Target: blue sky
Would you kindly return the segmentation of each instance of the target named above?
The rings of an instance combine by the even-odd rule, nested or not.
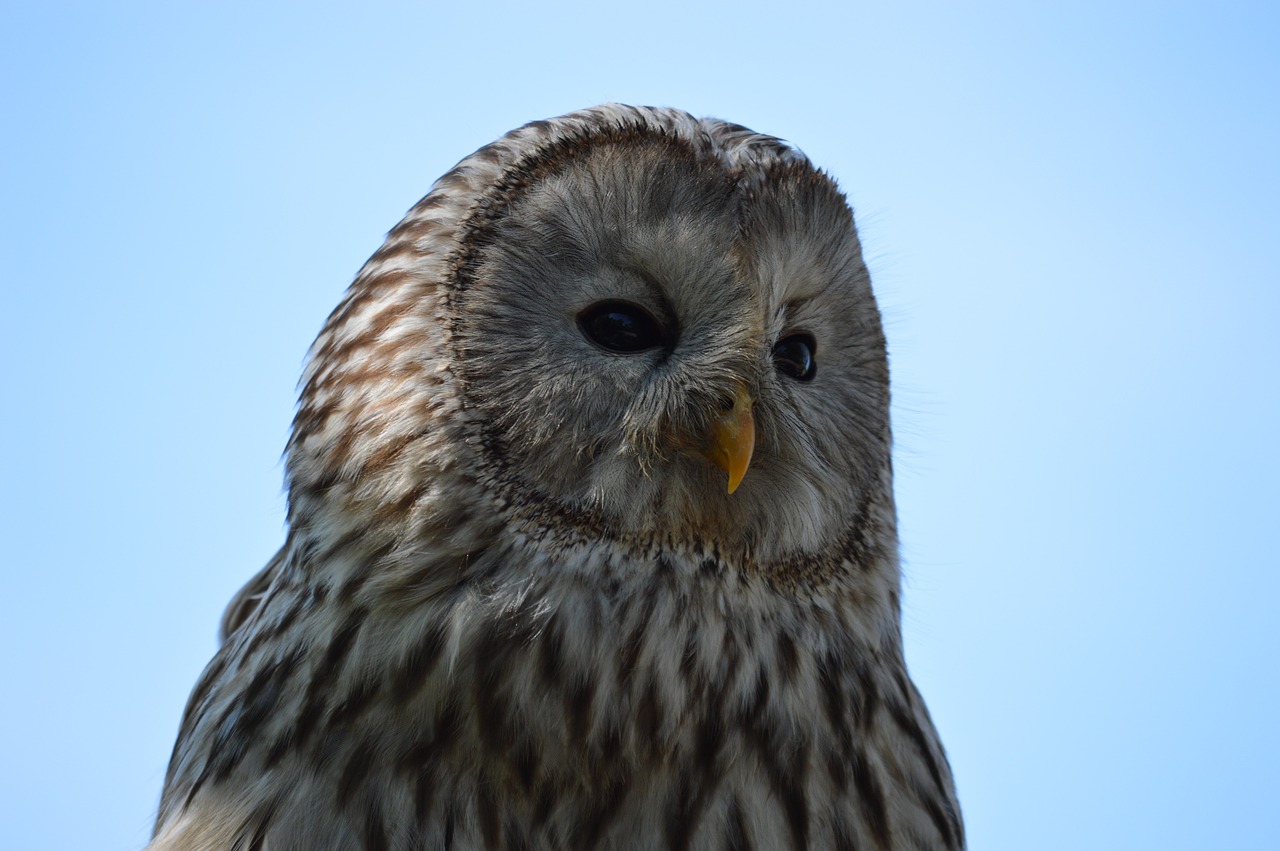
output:
[[[856,210],[891,343],[908,659],[950,751],[973,849],[1280,848],[1278,492],[1280,419],[1280,6],[1263,3],[662,3],[630,6],[505,4],[258,4],[6,3],[0,27],[0,229],[4,482],[0,659],[7,688],[0,706],[0,818],[7,847],[125,851],[145,842],[181,709],[213,646],[222,606],[282,541],[281,453],[304,352],[355,271],[409,206],[455,161],[518,124],[607,100],[675,106],[789,138],[840,181]]]

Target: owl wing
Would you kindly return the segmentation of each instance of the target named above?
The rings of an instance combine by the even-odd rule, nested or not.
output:
[[[224,612],[219,625],[219,643],[224,644],[233,632],[256,612],[261,602],[284,562],[288,544],[280,548],[264,567],[247,582],[233,597]]]

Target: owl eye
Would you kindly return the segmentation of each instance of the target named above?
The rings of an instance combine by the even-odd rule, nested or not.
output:
[[[578,315],[577,320],[582,333],[595,344],[611,352],[624,353],[640,352],[666,344],[666,333],[660,322],[642,307],[633,303],[619,300],[607,300],[590,305]]]
[[[816,373],[816,362],[814,358],[817,343],[809,333],[796,333],[777,341],[773,349],[773,357],[776,368],[782,373],[800,381],[810,381]]]

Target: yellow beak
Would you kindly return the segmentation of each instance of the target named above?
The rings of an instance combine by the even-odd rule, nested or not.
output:
[[[728,493],[732,494],[738,488],[750,464],[754,448],[754,422],[751,411],[754,400],[744,388],[739,388],[735,394],[732,407],[712,419],[707,457],[728,474]]]

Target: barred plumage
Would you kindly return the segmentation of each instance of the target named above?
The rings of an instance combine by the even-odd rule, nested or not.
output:
[[[282,550],[228,608],[225,642],[192,693],[167,777],[153,848],[758,849],[963,848],[963,830],[947,761],[902,658],[884,339],[849,209],[834,184],[793,147],[740,127],[671,110],[607,106],[525,126],[460,162],[391,232],[332,315],[312,350],[288,455],[289,535]],[[595,309],[614,310],[599,327],[581,319]],[[626,328],[622,337],[595,339],[599,328]]]

